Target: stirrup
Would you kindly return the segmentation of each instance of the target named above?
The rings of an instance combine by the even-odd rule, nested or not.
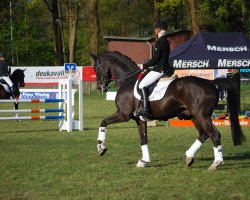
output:
[[[141,109],[135,113],[138,117],[142,116],[141,117],[149,119],[152,118],[152,117],[148,110],[146,110],[142,108],[143,109]]]

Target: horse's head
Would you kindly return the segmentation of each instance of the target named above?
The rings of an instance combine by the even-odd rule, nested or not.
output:
[[[25,86],[24,77],[25,79],[24,71],[26,70],[16,69],[11,75],[10,77],[13,83],[14,84],[18,85],[19,87],[23,87]]]
[[[94,62],[94,69],[96,73],[97,81],[97,89],[103,93],[108,91],[108,86],[111,81],[112,75],[110,69],[106,64],[105,66],[105,62],[102,57],[102,56],[97,57],[97,56],[92,53],[90,53],[90,56],[93,58]]]

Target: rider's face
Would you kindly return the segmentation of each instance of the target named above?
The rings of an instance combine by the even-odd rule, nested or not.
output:
[[[156,37],[160,31],[160,28],[155,28],[154,30]]]

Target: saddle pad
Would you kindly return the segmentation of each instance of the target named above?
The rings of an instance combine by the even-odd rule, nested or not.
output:
[[[4,88],[6,92],[10,93],[11,92],[9,86],[6,84],[4,84],[0,83],[0,86],[1,84]]]
[[[164,79],[160,79],[160,80],[155,87],[152,92],[150,96],[149,97],[149,101],[154,101],[161,100],[166,92],[167,89],[170,83],[178,77],[174,76],[169,79],[167,79],[167,80],[163,78]],[[141,98],[141,97],[137,90],[138,86],[138,79],[134,87],[134,95],[139,101]]]

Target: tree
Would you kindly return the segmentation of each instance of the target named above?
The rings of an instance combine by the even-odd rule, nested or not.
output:
[[[44,2],[47,6],[52,15],[53,27],[54,31],[54,35],[55,41],[56,51],[57,65],[63,65],[64,63],[64,52],[62,36],[62,30],[61,19],[59,15],[59,0],[43,0]]]
[[[196,2],[195,0],[188,0],[190,8],[190,11],[191,21],[193,34],[197,34],[199,31],[199,26],[197,21],[198,21],[197,19],[198,17],[196,13],[197,13],[197,9]]]
[[[99,0],[89,0],[89,24],[91,36],[90,45],[90,51],[94,53],[98,53],[99,52],[100,44],[100,31],[99,14],[98,10],[99,6]]]
[[[160,8],[162,15],[162,19],[166,20],[168,24],[169,28],[169,32],[173,31],[174,30],[178,30],[184,28],[186,28],[188,25],[190,20],[189,17],[190,15],[186,14],[188,13],[188,7],[184,0],[165,0],[161,2],[156,5]]]
[[[205,26],[207,30],[212,31],[218,32],[237,31],[250,32],[248,31],[249,27],[249,8],[247,8],[247,4],[245,0],[204,0],[200,5],[200,10],[201,26]]]
[[[76,34],[77,30],[78,22],[79,17],[80,1],[76,0],[77,1],[67,0],[62,0],[64,4],[63,4],[66,11],[66,16],[69,29],[69,40],[68,44],[69,48],[69,62],[72,63],[76,62],[75,56],[76,44],[76,38],[77,40]]]

